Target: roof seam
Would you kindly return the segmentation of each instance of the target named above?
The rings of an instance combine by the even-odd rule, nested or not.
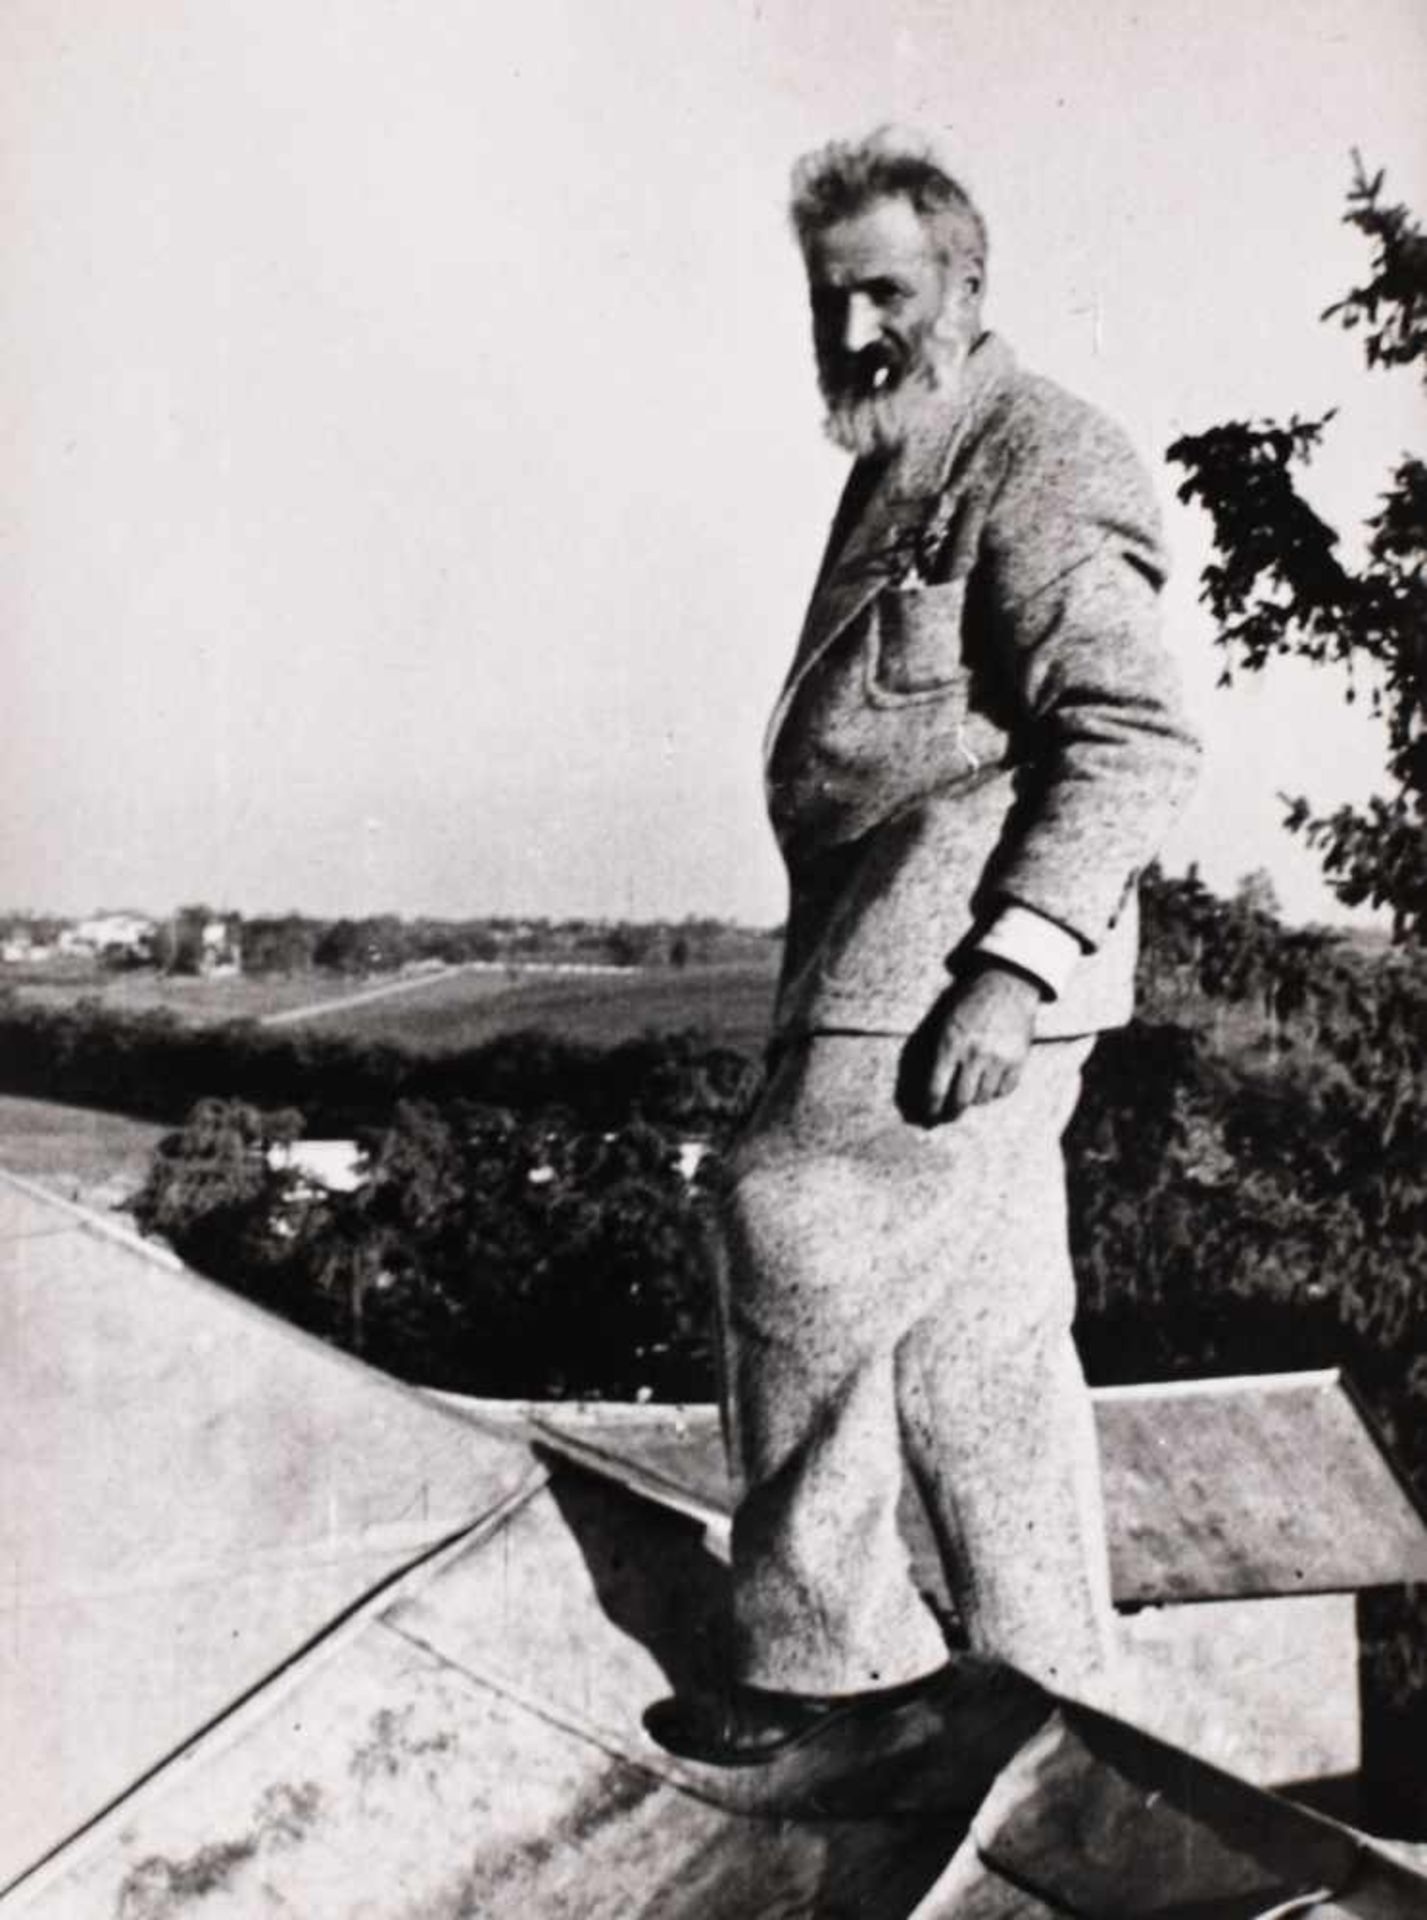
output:
[[[648,1775],[698,1801],[726,1812],[752,1818],[777,1819],[775,1811],[746,1803],[737,1796],[721,1796],[709,1791],[677,1761],[664,1757],[659,1750],[637,1749],[612,1730],[580,1715],[554,1706],[546,1697],[519,1686],[494,1671],[458,1659],[410,1628],[384,1617],[378,1625],[473,1684],[515,1704],[555,1728]]]
[[[133,1255],[170,1270],[186,1273],[191,1272],[172,1250],[79,1203],[65,1198],[39,1183],[0,1166],[0,1184],[8,1185],[30,1198],[70,1217],[74,1226],[111,1242]]]

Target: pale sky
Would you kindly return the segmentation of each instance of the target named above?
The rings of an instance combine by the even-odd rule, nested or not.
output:
[[[1292,917],[1333,911],[1310,860],[1281,829],[1275,791],[1306,789],[1324,805],[1370,790],[1382,747],[1325,674],[1275,672],[1223,694],[1195,586],[1208,547],[1202,516],[1175,503],[1165,444],[1225,418],[1343,408],[1313,478],[1314,499],[1346,530],[1371,511],[1393,459],[1424,442],[1427,406],[1412,374],[1366,374],[1357,342],[1316,316],[1367,270],[1368,248],[1341,221],[1353,145],[1427,218],[1427,5],[1413,0],[860,0],[464,0],[8,0],[0,14],[0,424],[0,624],[6,649],[0,763],[0,906],[74,911],[192,900],[251,911],[725,915],[764,925],[783,917],[783,880],[761,809],[759,741],[791,649],[844,464],[820,436],[799,264],[783,216],[788,166],[803,149],[894,117],[939,131],[991,222],[990,320],[1023,361],[1102,404],[1126,425],[1156,474],[1177,562],[1167,626],[1210,746],[1201,798],[1168,850],[1172,866],[1197,857],[1218,886],[1267,864]]]

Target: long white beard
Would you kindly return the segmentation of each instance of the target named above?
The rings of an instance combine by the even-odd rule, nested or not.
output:
[[[826,382],[820,383],[827,409],[823,428],[833,443],[858,458],[889,454],[904,444],[935,403],[939,408],[956,395],[967,355],[960,341],[933,331],[901,378],[885,390],[863,395],[848,395],[829,391]]]

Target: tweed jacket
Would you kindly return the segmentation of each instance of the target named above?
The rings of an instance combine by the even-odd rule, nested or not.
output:
[[[840,505],[791,670],[770,721],[765,752],[769,810],[790,878],[789,922],[774,1031],[910,1032],[927,1013],[959,960],[1007,904],[1032,909],[1070,932],[1083,951],[1062,994],[1039,1009],[1038,1037],[1081,1035],[1124,1022],[1131,1012],[1135,942],[1134,882],[1192,783],[1199,747],[1180,710],[1177,677],[1159,638],[1157,600],[1167,569],[1150,483],[1122,433],[1089,405],[1018,367],[1003,342],[987,334],[970,356],[959,388],[891,459],[855,465]]]

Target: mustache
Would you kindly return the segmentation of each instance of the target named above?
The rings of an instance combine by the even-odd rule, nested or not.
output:
[[[877,343],[859,352],[819,366],[819,384],[826,411],[823,427],[834,444],[860,458],[890,453],[903,444],[933,403],[953,393],[960,383],[961,357],[934,338],[923,342],[920,351],[897,355],[889,344]]]
[[[914,363],[911,356],[886,342],[876,342],[854,353],[836,352],[826,357],[819,369],[820,384],[824,399],[830,405],[845,401],[854,402],[889,393],[902,384]]]

